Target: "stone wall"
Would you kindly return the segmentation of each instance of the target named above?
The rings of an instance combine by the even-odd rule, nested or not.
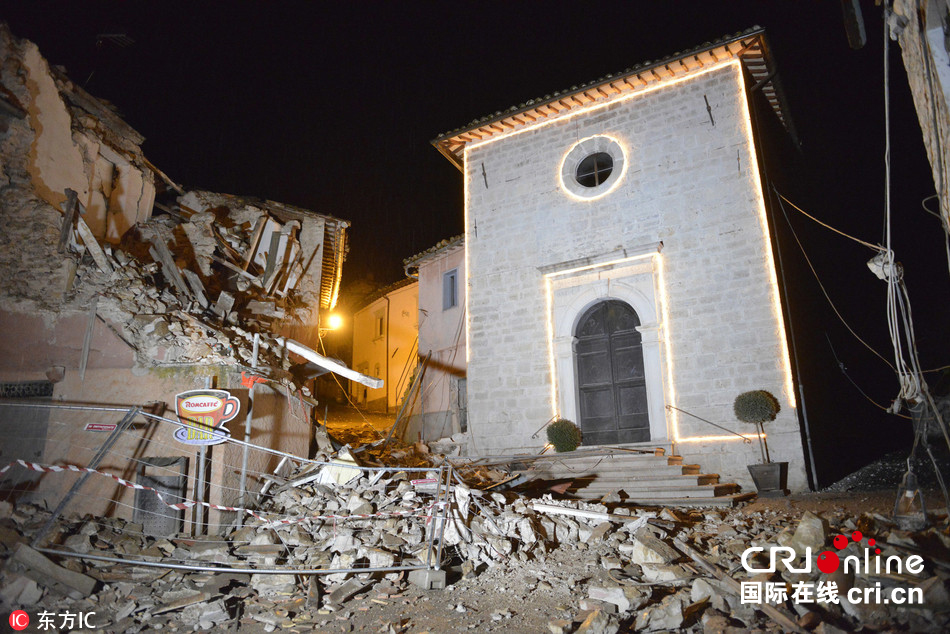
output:
[[[577,420],[579,413],[561,408],[572,401],[573,366],[555,365],[555,327],[571,329],[583,311],[599,299],[624,296],[635,308],[639,301],[645,349],[651,343],[656,357],[647,371],[653,445],[669,443],[689,460],[699,460],[705,470],[750,485],[744,466],[758,461],[758,447],[731,440],[696,441],[696,437],[724,435],[721,431],[664,409],[671,404],[743,432],[731,411],[736,394],[751,389],[768,389],[779,397],[784,410],[768,431],[773,459],[790,460],[790,486],[804,488],[805,476],[798,421],[787,373],[788,361],[758,173],[739,68],[735,61],[587,111],[469,146],[466,151],[466,230],[469,270],[469,414],[476,448],[487,454],[539,449],[544,440],[530,438],[554,413]],[[610,144],[619,152],[608,189],[595,199],[582,199],[560,179],[566,161],[576,160],[571,148],[583,144]],[[565,316],[551,287],[579,273],[591,278],[577,283],[589,296]]]

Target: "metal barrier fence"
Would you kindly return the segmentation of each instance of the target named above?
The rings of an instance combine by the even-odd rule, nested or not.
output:
[[[129,408],[57,403],[0,401],[0,499],[36,513],[32,545],[42,552],[97,562],[195,570],[292,575],[368,573],[440,568],[443,549],[443,535],[450,507],[451,465],[428,468],[361,467],[342,455],[328,461],[316,461],[228,437],[206,451],[183,454],[183,446],[172,441],[175,431],[186,429],[207,434],[207,429],[134,407]],[[247,479],[247,495],[238,485]]]

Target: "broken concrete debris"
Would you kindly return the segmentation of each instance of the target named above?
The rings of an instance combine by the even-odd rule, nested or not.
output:
[[[364,616],[375,615],[379,631],[464,630],[580,632],[671,631],[715,632],[765,630],[837,632],[863,628],[939,631],[949,627],[950,540],[945,529],[933,528],[914,533],[901,531],[883,516],[867,514],[855,520],[840,511],[803,514],[770,510],[746,512],[741,508],[680,511],[615,507],[545,496],[533,502],[515,493],[477,490],[459,482],[452,487],[452,519],[445,529],[445,569],[371,573],[338,573],[309,578],[290,575],[163,571],[87,560],[59,559],[61,570],[99,580],[79,601],[92,601],[113,619],[105,630],[135,632],[158,626],[172,630],[199,624],[204,629],[254,623],[268,630],[299,627],[330,631],[346,622],[365,629]],[[253,519],[214,542],[183,536],[156,538],[143,535],[140,527],[118,519],[62,519],[55,528],[59,548],[133,558],[146,556],[168,561],[218,562],[240,568],[290,566],[333,569],[420,564],[431,525],[423,518],[396,516],[348,521],[305,520],[287,526]],[[768,548],[793,540],[813,548],[813,561],[835,533],[852,533],[858,524],[889,551],[899,547],[926,554],[924,569],[919,575],[882,575],[862,569],[838,588],[885,586],[920,587],[927,601],[920,608],[851,602],[796,604],[789,599],[766,606],[742,601],[740,582],[766,579],[791,589],[794,584],[825,579],[816,567],[803,574],[780,562],[775,573],[754,575],[743,570],[739,559],[749,546],[762,546],[766,552],[755,556],[760,567],[768,562]],[[365,472],[347,481],[319,483],[312,468],[275,485],[260,513],[299,518],[369,510],[376,512],[418,507],[421,494],[405,471]],[[37,582],[19,563],[24,545],[7,554],[0,595],[7,605],[41,605],[46,609],[78,605],[62,585]],[[22,503],[0,522],[5,531],[22,539],[43,522],[46,513]],[[440,610],[442,630],[425,621],[428,608]],[[862,556],[862,544],[852,542],[842,553]],[[800,556],[792,567],[804,565]]]

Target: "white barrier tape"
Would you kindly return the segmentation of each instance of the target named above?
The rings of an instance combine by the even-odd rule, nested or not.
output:
[[[247,513],[265,523],[266,529],[311,520],[354,520],[384,517],[398,517],[411,516],[432,518],[432,509],[443,506],[445,502],[437,502],[428,506],[405,510],[367,514],[357,514],[341,515],[333,514],[308,516],[277,520],[265,517],[250,509],[226,506],[189,500],[177,503],[168,503],[162,493],[154,488],[131,482],[112,474],[85,467],[80,467],[73,465],[49,465],[30,462],[19,459],[0,468],[0,476],[12,467],[18,465],[31,470],[46,473],[56,473],[70,471],[80,473],[87,473],[109,477],[121,485],[131,489],[149,491],[155,494],[162,503],[171,508],[181,510],[200,505],[210,509]]]

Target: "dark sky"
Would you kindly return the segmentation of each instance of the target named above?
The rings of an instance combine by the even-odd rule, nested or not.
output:
[[[766,27],[810,174],[793,194],[815,215],[872,243],[882,240],[884,188],[883,47],[881,8],[862,2],[869,44],[857,52],[848,47],[839,3],[830,0],[581,2],[472,1],[432,2],[51,2],[0,2],[0,15],[18,36],[34,40],[51,63],[65,66],[73,80],[118,107],[127,121],[147,137],[143,149],[152,162],[184,186],[272,199],[352,220],[350,255],[343,283],[372,272],[379,283],[401,278],[401,260],[462,231],[462,176],[429,143],[436,135],[507,107],[758,25]],[[950,282],[939,221],[923,212],[920,201],[934,191],[896,44],[892,65],[895,246],[906,268],[925,365],[949,364],[946,343]],[[864,265],[873,254],[798,217],[793,219],[832,296],[843,304],[859,330],[880,350],[889,345],[884,317],[884,286]],[[97,39],[103,33],[126,33],[135,43],[125,48]],[[840,342],[855,365],[875,364],[871,356]],[[878,370],[882,399],[892,398],[893,375]]]

